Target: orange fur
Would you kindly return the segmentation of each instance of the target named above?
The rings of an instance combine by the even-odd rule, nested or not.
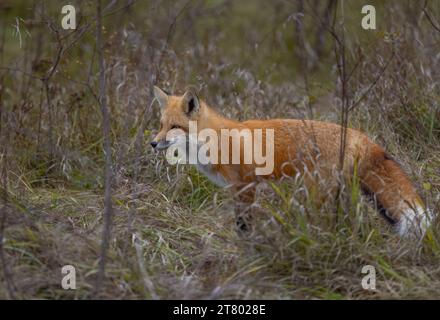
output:
[[[212,129],[219,133],[223,129],[274,129],[274,152],[275,160],[273,174],[266,176],[255,176],[256,163],[244,164],[242,160],[244,155],[243,144],[241,144],[241,164],[215,164],[209,169],[221,176],[232,187],[234,194],[242,187],[262,179],[280,179],[283,175],[292,176],[299,174],[305,176],[305,182],[310,184],[315,182],[316,177],[313,173],[319,172],[319,178],[329,182],[330,188],[336,184],[335,174],[338,170],[340,147],[341,127],[336,124],[318,121],[304,120],[283,119],[236,121],[221,116],[193,94],[187,93],[183,96],[161,96],[155,91],[157,97],[162,100],[161,130],[153,141],[157,142],[164,139],[168,131],[177,126],[188,132],[188,120],[197,121],[199,131],[206,128]],[[368,192],[374,195],[392,221],[398,223],[406,212],[412,208],[423,207],[423,203],[405,174],[397,164],[389,158],[381,147],[371,141],[365,134],[353,129],[347,129],[347,134],[343,173],[346,178],[351,178],[354,166],[358,165],[359,177],[363,188]],[[249,188],[246,192],[239,194],[236,198],[243,202],[253,202],[253,188]],[[194,99],[198,106],[193,112],[188,112],[188,102]],[[229,145],[230,151],[232,147],[230,140]]]

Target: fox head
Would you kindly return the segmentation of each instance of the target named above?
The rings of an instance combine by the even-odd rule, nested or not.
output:
[[[189,120],[196,121],[200,118],[201,104],[198,97],[194,92],[190,91],[185,92],[182,96],[176,96],[167,94],[166,92],[155,86],[154,87],[154,95],[161,109],[161,113],[159,133],[155,137],[151,143],[152,147],[157,150],[165,149],[178,140],[179,136],[183,134],[187,135],[189,130]]]

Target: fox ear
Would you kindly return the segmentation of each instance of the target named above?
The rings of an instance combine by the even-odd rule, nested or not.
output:
[[[168,101],[168,95],[162,90],[156,86],[154,86],[154,95],[157,100],[158,101],[161,108],[163,108],[167,105]]]
[[[193,92],[192,91],[188,91],[184,94],[183,99],[183,109],[185,113],[189,116],[190,116],[197,113],[200,109],[200,104],[198,96]]]

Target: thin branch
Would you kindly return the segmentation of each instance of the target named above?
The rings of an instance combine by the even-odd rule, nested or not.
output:
[[[107,106],[106,93],[106,83],[102,36],[102,21],[101,0],[97,0],[97,14],[96,19],[97,23],[96,34],[96,49],[99,67],[99,98],[102,116],[103,145],[105,160],[105,171],[104,212],[103,214],[104,222],[99,260],[97,280],[95,288],[95,297],[100,293],[105,275],[105,268],[107,252],[109,245],[113,212],[111,195],[112,197],[112,188],[113,172],[111,148],[110,135],[110,114]]]
[[[423,11],[426,16],[428,20],[432,26],[436,31],[440,32],[440,26],[435,23],[433,19],[429,13],[427,9],[428,7],[428,2],[429,1],[425,0],[424,7],[423,6]]]
[[[395,52],[393,51],[391,56],[388,60],[384,67],[382,68],[380,73],[379,74],[370,85],[368,88],[360,98],[358,99],[350,106],[348,111],[352,111],[369,93],[372,89],[378,82],[382,77],[388,67],[395,56]]]
[[[0,221],[0,262],[2,266],[3,276],[6,286],[7,294],[10,299],[15,299],[16,297],[15,290],[16,292],[12,273],[7,262],[4,247],[4,242],[5,236],[4,236],[7,218],[8,202],[9,204],[8,193],[8,188],[7,163],[8,157],[9,131],[8,125],[9,123],[7,114],[5,111],[5,107],[3,103],[4,77],[3,73],[0,80],[0,130],[1,154],[1,162],[2,166],[1,171],[1,177],[2,189],[6,191],[2,193],[2,202]],[[3,65],[5,36],[5,19],[3,22],[3,29],[0,47],[0,63]]]
[[[156,65],[156,82],[159,82],[160,78],[160,69],[165,52],[165,51],[171,40],[177,21],[190,4],[192,0],[188,0],[185,4],[179,11],[173,19],[169,27],[167,32],[166,39],[162,47],[158,62]]]

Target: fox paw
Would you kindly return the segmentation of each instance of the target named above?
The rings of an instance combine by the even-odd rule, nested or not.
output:
[[[252,226],[251,223],[244,217],[240,216],[236,218],[236,225],[237,233],[241,236],[246,236],[250,234],[252,230]]]

